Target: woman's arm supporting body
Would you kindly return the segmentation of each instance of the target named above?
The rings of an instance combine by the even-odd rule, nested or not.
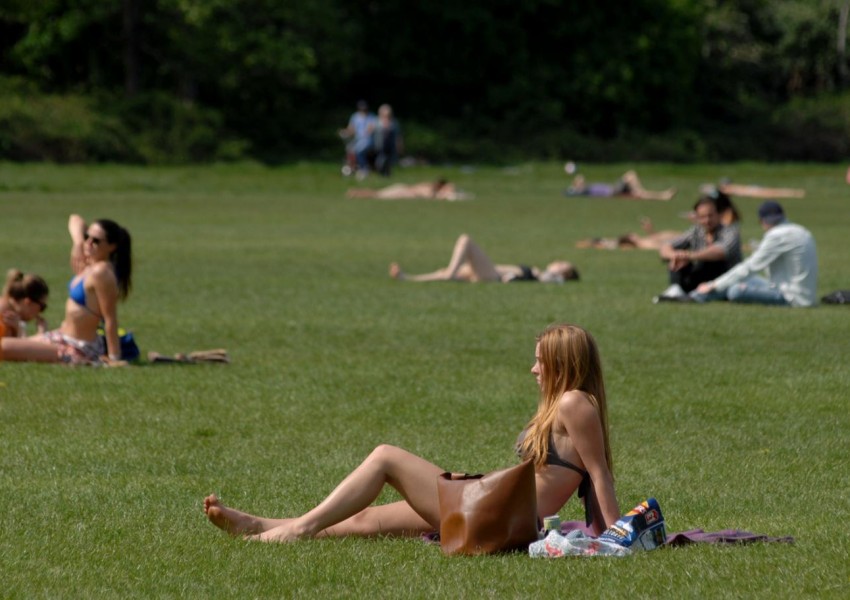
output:
[[[117,305],[118,299],[118,291],[117,282],[114,272],[108,263],[102,262],[93,266],[87,277],[95,294],[100,314],[103,320],[108,355],[110,362],[119,361],[121,356],[120,343],[118,333]]]
[[[621,516],[614,488],[613,476],[606,461],[603,433],[599,412],[584,392],[576,391],[565,392],[558,404],[558,420],[565,428],[581,463],[591,478],[601,512],[605,520],[605,524],[594,524],[595,527],[603,530],[614,523]]]

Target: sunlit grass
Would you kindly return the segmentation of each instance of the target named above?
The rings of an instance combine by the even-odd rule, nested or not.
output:
[[[530,164],[511,169],[445,167],[398,171],[395,182],[447,177],[477,197],[470,203],[348,201],[336,165],[304,164],[275,169],[248,164],[189,168],[73,167],[0,164],[1,265],[41,273],[52,287],[48,320],[59,323],[68,275],[67,213],[114,218],[132,231],[135,255],[134,292],[119,313],[122,325],[133,330],[143,351],[175,352],[224,346],[234,359],[230,366],[165,366],[142,364],[118,371],[4,363],[0,368],[0,569],[5,597],[184,596],[556,597],[568,593],[605,597],[845,597],[850,589],[847,536],[839,534],[850,513],[847,452],[848,316],[843,306],[798,310],[724,305],[688,306],[652,305],[649,299],[666,285],[663,269],[654,253],[576,250],[576,239],[636,231],[640,216],[650,216],[660,229],[685,228],[679,213],[691,208],[699,184],[728,176],[741,183],[807,188],[807,198],[784,202],[789,216],[810,228],[817,238],[822,272],[820,294],[850,286],[846,242],[850,219],[842,167],[829,165],[637,165],[647,187],[680,189],[672,203],[562,197],[568,181],[558,164]],[[199,503],[209,491],[250,512],[287,516],[311,507],[379,442],[399,444],[451,470],[484,471],[512,463],[512,443],[537,401],[530,369],[535,333],[552,321],[573,321],[591,329],[600,343],[607,379],[619,501],[624,510],[650,494],[658,497],[670,530],[738,528],[797,539],[796,545],[708,546],[666,550],[621,560],[536,561],[519,556],[449,559],[419,540],[329,540],[282,546],[255,545],[227,538],[205,522]],[[435,269],[447,262],[453,241],[462,231],[471,234],[497,262],[545,263],[560,256],[576,262],[583,280],[562,286],[521,285],[403,284],[386,277],[387,264],[395,259],[412,272]],[[740,199],[744,240],[759,237],[755,199]],[[612,181],[630,165],[579,165],[589,179]],[[564,519],[580,518],[575,499],[561,512]]]

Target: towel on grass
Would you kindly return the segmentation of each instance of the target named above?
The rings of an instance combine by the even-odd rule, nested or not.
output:
[[[666,541],[662,546],[679,546],[694,543],[743,543],[764,542],[793,543],[795,539],[791,536],[776,537],[735,529],[729,529],[713,532],[707,532],[702,529],[693,529],[675,533],[668,533]],[[591,536],[589,529],[580,521],[568,521],[561,524],[561,533],[564,535],[577,530]]]

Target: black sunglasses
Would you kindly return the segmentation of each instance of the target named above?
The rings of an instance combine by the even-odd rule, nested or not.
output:
[[[91,240],[91,241],[94,246],[98,246],[104,241],[103,239],[92,236],[87,233],[86,233],[83,240],[87,241]]]
[[[31,299],[32,302],[36,304],[40,307],[41,312],[45,312],[47,310],[47,306],[48,306],[45,302],[38,300],[33,300]]]

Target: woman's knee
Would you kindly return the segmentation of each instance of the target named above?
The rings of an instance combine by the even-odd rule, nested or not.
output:
[[[383,465],[387,465],[398,461],[401,456],[405,451],[395,446],[387,444],[381,444],[372,451],[367,459],[368,462],[374,463],[378,463]]]

